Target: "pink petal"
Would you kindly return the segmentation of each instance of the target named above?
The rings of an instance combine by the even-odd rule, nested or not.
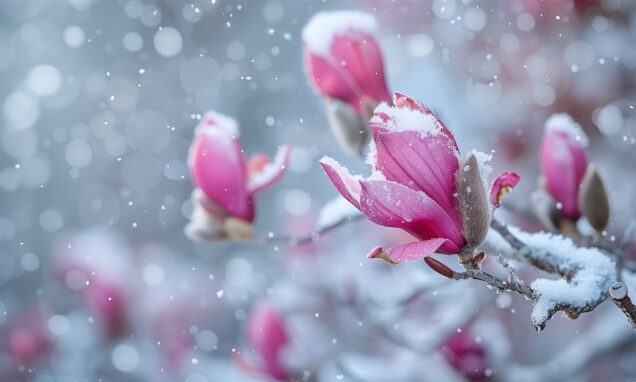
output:
[[[383,248],[381,246],[377,246],[370,249],[366,257],[370,259],[373,258],[374,258],[383,251]]]
[[[547,190],[562,206],[561,215],[567,218],[576,220],[581,216],[578,206],[578,194],[579,186],[585,173],[587,163],[583,146],[569,135],[561,131],[550,129],[546,129],[543,138],[540,154],[542,173],[543,173]]]
[[[384,101],[389,103],[391,99],[386,85],[382,55],[379,47],[375,39],[372,35],[360,31],[352,30],[345,35],[335,36],[332,43],[331,51],[334,61],[339,64],[342,70],[350,80],[348,81],[353,81],[363,94],[377,102]]]
[[[396,246],[389,248],[385,251],[391,260],[395,262],[418,260],[428,256],[436,252],[444,243],[448,242],[448,239],[442,238],[436,238],[432,239],[426,240]]]
[[[280,147],[272,163],[268,163],[262,167],[259,171],[250,174],[248,187],[248,191],[251,196],[270,186],[275,182],[280,179],[286,170],[290,152],[290,146],[285,145],[285,146]]]
[[[518,174],[511,172],[504,172],[495,179],[492,184],[490,191],[490,204],[496,208],[499,208],[501,200],[505,193],[509,192],[516,186],[520,179],[520,177]]]
[[[423,113],[428,115],[432,115],[436,120],[440,127],[440,129],[452,142],[455,149],[459,154],[459,149],[456,142],[454,137],[450,131],[434,112],[432,112],[428,107],[418,100],[414,98],[408,96],[402,93],[394,92],[393,101],[395,107],[400,108],[408,108],[412,110],[419,111]]]
[[[436,202],[449,216],[455,225],[457,230],[461,230],[461,219],[454,195],[456,191],[456,174],[459,169],[459,161],[458,152],[452,148],[453,143],[443,134],[422,136],[418,131],[380,132],[376,137],[375,141],[377,150],[376,169],[384,174],[386,179],[405,185],[414,190],[423,192]]]
[[[323,95],[341,100],[350,104],[360,113],[360,101],[363,94],[354,81],[351,80],[345,72],[338,67],[339,65],[330,58],[317,55],[309,51],[305,48],[305,54],[306,70],[309,77],[312,82]]]
[[[464,240],[460,232],[444,210],[433,200],[421,191],[416,191],[405,186],[391,181],[375,180],[377,181],[360,181],[362,188],[360,199],[360,206],[362,211],[367,218],[377,224],[390,227],[402,228],[422,241],[435,238],[449,239],[441,245],[442,253],[456,253],[464,245]]]
[[[205,194],[209,199],[223,207],[229,214],[247,221],[252,221],[254,214],[251,196],[247,193],[246,180],[246,165],[241,146],[235,136],[229,135],[227,131],[213,126],[198,132],[190,148],[188,161],[193,181]]]
[[[346,168],[342,167],[337,161],[329,157],[323,157],[319,162],[325,172],[342,196],[358,209],[360,209],[360,202],[359,204],[361,189],[359,180],[351,175]]]

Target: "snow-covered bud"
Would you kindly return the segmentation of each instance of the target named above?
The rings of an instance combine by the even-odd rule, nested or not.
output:
[[[587,162],[584,151],[588,141],[587,137],[579,125],[568,114],[557,114],[549,118],[546,123],[540,153],[541,168],[547,192],[552,196],[557,203],[561,218],[576,220],[581,216],[578,202],[580,185],[586,170]]]
[[[378,103],[382,101],[391,102],[385,79],[383,60],[379,45],[374,36],[377,25],[375,18],[371,15],[355,11],[319,12],[308,22],[303,31],[305,65],[309,80],[324,99],[330,124],[340,144],[349,152],[359,155],[367,138],[367,122]]]
[[[289,343],[287,332],[283,318],[278,314],[269,301],[263,300],[257,303],[252,310],[248,319],[246,330],[246,339],[251,351],[254,353],[254,357],[245,357],[250,352],[235,353],[234,360],[239,368],[246,373],[252,375],[259,377],[264,377],[276,380],[289,380],[289,373],[281,359],[282,351]]]
[[[193,181],[196,187],[192,197],[194,208],[191,222],[184,230],[189,237],[207,241],[227,238],[242,239],[251,237],[251,223],[254,218],[254,195],[270,186],[282,176],[287,166],[290,150],[288,146],[281,147],[272,162],[263,154],[256,154],[249,161],[245,157],[238,137],[239,133],[237,123],[231,118],[211,111],[206,114],[197,129],[189,152],[188,163]]]
[[[586,217],[594,229],[599,232],[603,231],[609,222],[610,210],[609,202],[604,183],[594,165],[590,163],[581,184],[581,188],[579,194],[579,206],[583,215]]]

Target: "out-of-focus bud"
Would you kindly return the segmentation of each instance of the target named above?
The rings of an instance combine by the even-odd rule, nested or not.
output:
[[[288,146],[280,147],[272,163],[264,154],[256,154],[248,162],[243,153],[243,149],[238,138],[239,133],[237,123],[231,118],[211,111],[206,114],[197,129],[189,153],[188,162],[193,182],[197,188],[193,191],[192,199],[194,207],[191,222],[184,231],[190,238],[209,241],[229,238],[236,239],[247,239],[251,237],[251,223],[254,218],[254,195],[270,186],[280,178],[286,169],[290,150]]]
[[[375,18],[369,14],[353,11],[319,12],[308,22],[303,31],[304,53],[306,69],[310,81],[325,101],[330,124],[341,146],[350,153],[359,155],[364,145],[367,135],[367,122],[378,103],[382,101],[391,102],[385,79],[382,55],[374,36],[377,25]]]
[[[246,339],[251,351],[254,353],[253,357],[246,356],[247,352],[237,353],[234,354],[234,361],[241,370],[249,374],[261,377],[265,377],[277,380],[289,380],[289,373],[285,366],[281,360],[281,354],[283,350],[288,344],[289,340],[283,319],[274,309],[270,303],[265,300],[260,300],[253,308],[248,319],[246,330]]]
[[[594,165],[590,163],[581,184],[581,188],[579,194],[579,206],[583,214],[588,220],[594,229],[599,232],[603,231],[609,222],[610,210],[609,202],[604,183]]]
[[[393,106],[383,103],[376,108],[374,116],[370,121],[372,137],[371,149],[367,161],[373,170],[371,176],[364,178],[352,175],[333,158],[323,157],[320,162],[325,172],[342,196],[374,223],[384,226],[401,228],[420,241],[397,246],[383,250],[379,247],[373,249],[367,257],[384,259],[392,263],[409,260],[421,259],[433,253],[456,254],[467,244],[466,234],[470,235],[470,245],[474,248],[482,242],[488,229],[492,211],[496,208],[490,204],[485,185],[491,169],[485,163],[491,157],[482,153],[472,152],[472,161],[464,166],[466,175],[460,175],[460,156],[456,141],[451,133],[429,109],[418,101],[396,92]],[[517,175],[515,181],[502,179],[494,182],[512,188],[518,180]],[[500,194],[501,186],[495,191]]]
[[[578,202],[580,185],[586,170],[587,162],[584,151],[588,141],[587,137],[579,125],[568,114],[557,114],[549,118],[546,123],[540,153],[540,162],[546,190],[555,200],[561,217],[572,220],[577,220],[581,215]]]
[[[442,354],[447,361],[452,367],[471,381],[480,381],[488,379],[489,362],[486,351],[483,346],[476,342],[468,328],[464,328],[460,332],[453,335],[445,341],[442,347]]]
[[[542,188],[532,192],[530,197],[533,209],[536,215],[545,228],[552,230],[556,230],[559,225],[559,211],[557,210],[555,200]]]

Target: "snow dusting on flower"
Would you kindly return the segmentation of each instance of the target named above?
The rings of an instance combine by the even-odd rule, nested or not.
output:
[[[373,116],[369,122],[372,124],[378,124],[390,131],[418,131],[425,135],[436,135],[440,133],[441,127],[434,115],[424,113],[418,110],[414,110],[406,107],[395,107],[382,101],[376,108]],[[384,115],[389,119],[383,119]]]
[[[344,34],[351,30],[358,30],[369,34],[373,34],[378,26],[377,20],[372,15],[357,11],[338,11],[334,12],[322,12],[317,14],[311,18],[302,31],[302,39],[312,53],[324,56],[329,54],[332,42],[335,36]]]
[[[571,116],[565,113],[558,114],[554,114],[547,120],[545,125],[546,129],[550,129],[562,132],[570,136],[580,143],[583,147],[587,147],[589,142],[588,138],[582,128],[578,123],[573,120]]]
[[[211,125],[219,129],[223,129],[227,133],[231,134],[235,138],[239,138],[240,132],[238,126],[238,122],[234,119],[228,116],[218,113],[214,111],[207,111],[195,131],[195,135],[201,132],[211,131],[208,129]]]

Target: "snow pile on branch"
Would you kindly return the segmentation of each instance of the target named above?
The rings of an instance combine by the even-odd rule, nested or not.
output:
[[[558,279],[551,279],[539,278],[532,282],[530,286],[534,293],[534,306],[531,316],[534,326],[541,331],[545,326],[546,321],[550,319],[554,313],[561,310],[573,317],[577,316],[581,313],[591,311],[606,298],[608,288],[617,279],[615,263],[597,248],[576,247],[570,238],[543,232],[535,233],[527,233],[515,227],[509,227],[509,231],[526,247],[519,249],[514,248],[492,229],[488,238],[488,245],[496,249],[506,256],[518,259],[522,258],[538,268],[547,272],[559,274],[562,278]]]
[[[320,210],[317,223],[319,231],[339,224],[347,219],[361,215],[361,212],[349,202],[341,196],[338,196],[331,200]]]

